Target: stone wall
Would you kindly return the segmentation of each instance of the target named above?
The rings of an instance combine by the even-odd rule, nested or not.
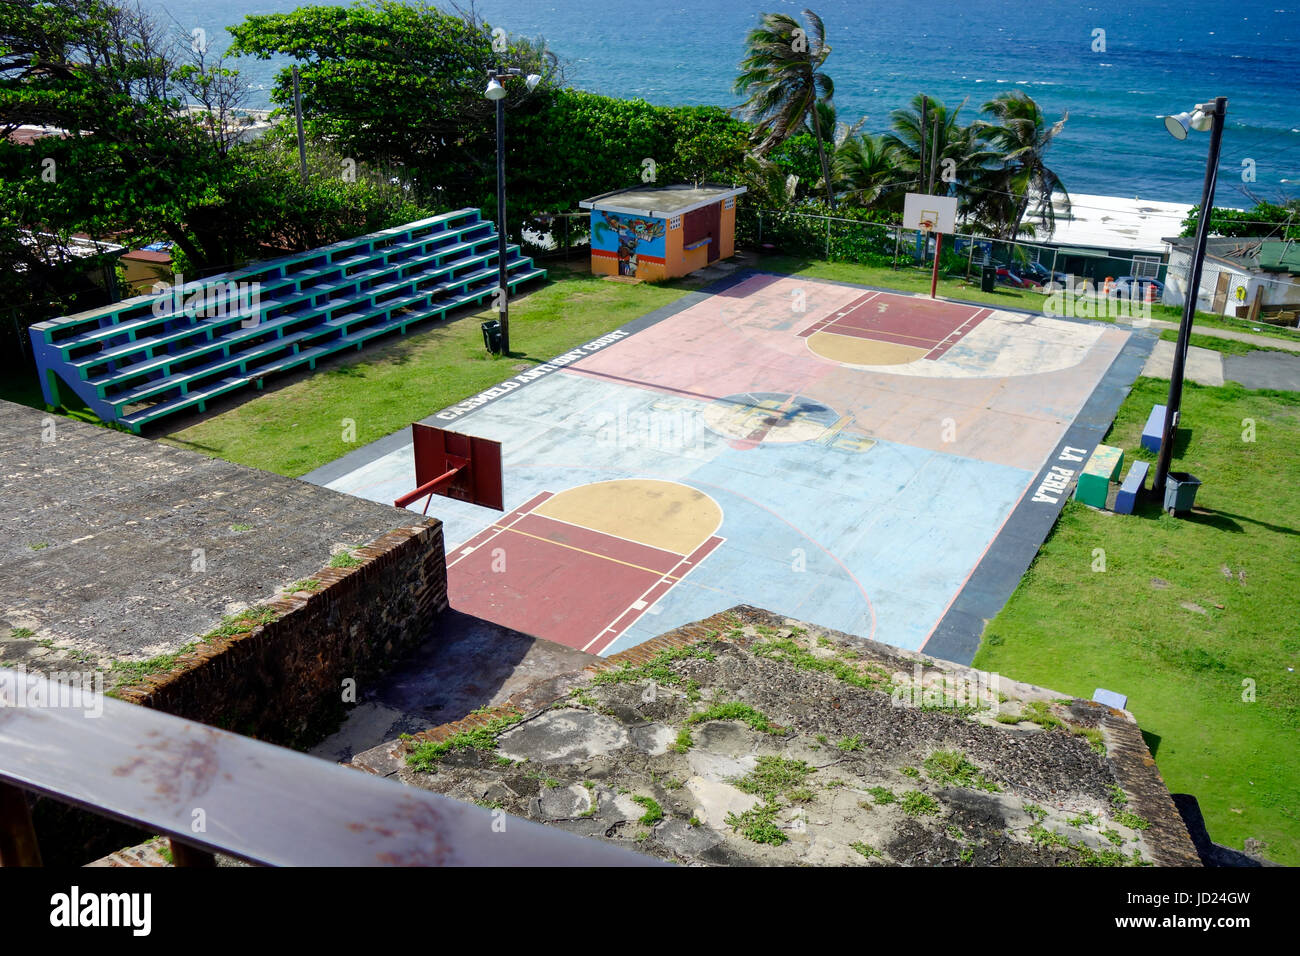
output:
[[[175,668],[113,692],[121,699],[279,744],[306,748],[334,730],[344,715],[346,680],[356,681],[349,703],[361,698],[365,685],[418,645],[447,604],[446,564],[441,523],[429,518],[423,525],[394,529],[351,553],[363,563],[351,568],[325,567],[311,577],[322,585],[316,590],[281,595],[261,605],[277,612],[274,620],[235,637],[212,637],[177,657]]]

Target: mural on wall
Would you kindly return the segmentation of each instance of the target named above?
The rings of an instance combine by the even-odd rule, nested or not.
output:
[[[618,262],[618,275],[636,277],[639,255],[655,256],[662,260],[665,254],[666,221],[662,219],[630,218],[603,211],[593,211],[593,248],[616,253]]]

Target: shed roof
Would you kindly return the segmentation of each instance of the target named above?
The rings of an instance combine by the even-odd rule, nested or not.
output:
[[[1272,240],[1262,242],[1258,255],[1259,267],[1265,271],[1274,272],[1288,272],[1292,274],[1300,274],[1300,244],[1293,240]]]
[[[745,193],[748,188],[707,184],[696,186],[689,184],[631,187],[606,193],[580,202],[580,208],[601,210],[657,218],[677,216],[716,202]]]

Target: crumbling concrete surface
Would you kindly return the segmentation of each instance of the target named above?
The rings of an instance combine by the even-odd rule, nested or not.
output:
[[[373,749],[352,761],[363,769],[596,838],[628,843],[647,853],[686,864],[937,865],[1198,865],[1198,856],[1129,714],[743,607],[675,631],[587,671],[586,680],[550,706],[523,711],[509,707]]]

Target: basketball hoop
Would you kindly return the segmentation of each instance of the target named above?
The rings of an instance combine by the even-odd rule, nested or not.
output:
[[[927,233],[933,232],[936,220],[935,218],[922,218],[918,224],[920,231]]]
[[[500,443],[477,437],[464,435],[417,422],[412,424],[413,449],[417,488],[394,500],[394,507],[404,508],[422,498],[428,498],[424,511],[426,515],[433,496],[437,495],[500,511],[504,510]]]

